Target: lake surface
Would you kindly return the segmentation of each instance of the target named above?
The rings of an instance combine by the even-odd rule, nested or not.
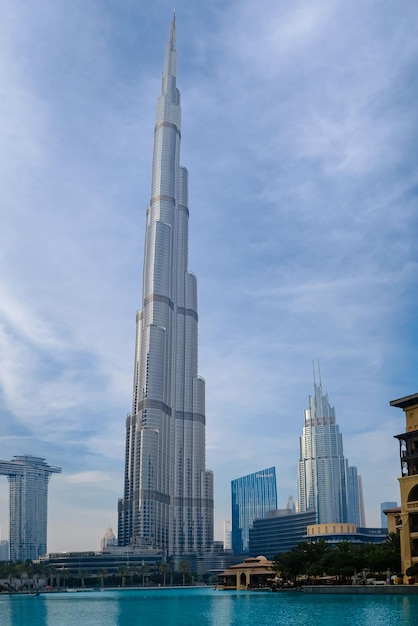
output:
[[[0,626],[232,626],[418,626],[418,596],[399,595],[347,595],[343,596],[327,595],[308,595],[298,592],[236,592],[213,590],[209,588],[194,588],[190,589],[126,590],[95,592],[42,594],[37,597],[25,595],[0,595]]]

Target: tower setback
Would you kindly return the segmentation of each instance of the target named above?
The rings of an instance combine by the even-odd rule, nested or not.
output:
[[[180,163],[181,122],[180,95],[176,85],[176,28],[174,15],[170,25],[169,39],[166,49],[161,92],[157,104],[152,171],[151,198],[147,209],[143,276],[142,309],[137,315],[132,411],[126,419],[126,449],[124,494],[118,505],[118,545],[134,545],[140,548],[157,548],[167,555],[193,554],[206,547],[213,541],[213,475],[205,467],[205,382],[198,374],[198,339],[197,280],[188,269],[188,172]]]

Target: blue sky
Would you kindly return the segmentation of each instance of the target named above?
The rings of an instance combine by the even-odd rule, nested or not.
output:
[[[190,269],[197,274],[199,289],[199,369],[207,388],[207,466],[215,471],[216,538],[222,539],[222,520],[230,518],[230,480],[272,465],[277,468],[280,507],[290,494],[296,498],[296,470],[305,409],[313,389],[312,360],[320,359],[323,387],[335,407],[347,457],[363,477],[368,526],[379,525],[379,502],[399,499],[397,478],[400,474],[398,443],[392,436],[404,431],[404,413],[389,406],[390,400],[417,392],[417,254],[418,134],[417,123],[418,7],[408,0],[365,1],[309,0],[213,1],[202,7],[191,0],[176,2],[179,58],[178,83],[182,96],[182,162],[190,172]],[[50,480],[48,550],[96,549],[107,526],[117,527],[117,498],[122,494],[125,416],[130,409],[136,309],[140,308],[145,211],[149,199],[154,117],[173,3],[136,0],[48,0],[35,4],[3,0],[0,9],[0,394],[0,459],[19,454],[40,455],[64,470]],[[5,476],[0,482],[0,521],[4,538],[8,528],[8,485]]]

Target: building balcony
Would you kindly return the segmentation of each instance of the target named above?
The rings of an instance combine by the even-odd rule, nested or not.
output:
[[[410,501],[406,503],[406,507],[408,511],[418,512],[418,500],[414,500],[416,501]]]

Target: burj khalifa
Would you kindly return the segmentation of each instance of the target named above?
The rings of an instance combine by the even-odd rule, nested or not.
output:
[[[213,542],[213,473],[205,468],[205,382],[198,374],[198,325],[196,277],[188,270],[188,170],[180,164],[181,124],[180,94],[176,84],[176,27],[174,15],[170,24],[169,39],[166,49],[161,92],[157,104],[152,171],[151,198],[147,209],[143,277],[142,310],[137,313],[132,410],[126,421],[126,437],[124,493],[118,504],[118,544],[161,550],[166,556],[198,553]]]

